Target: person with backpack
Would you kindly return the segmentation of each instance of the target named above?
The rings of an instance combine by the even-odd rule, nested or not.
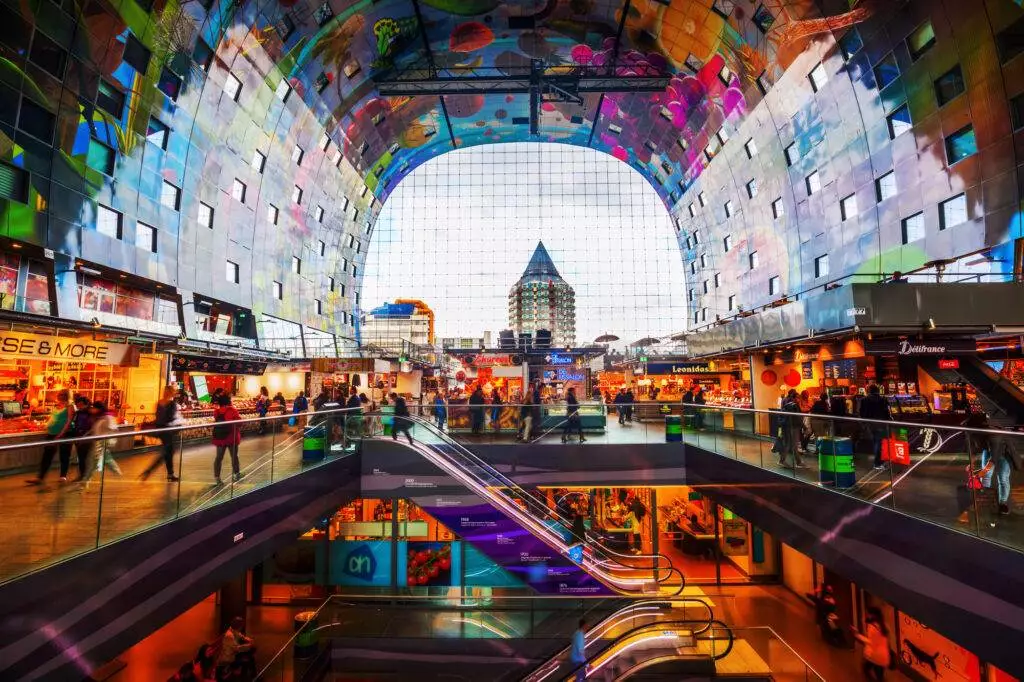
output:
[[[798,395],[795,389],[790,389],[783,400],[781,411],[790,414],[784,417],[781,427],[781,433],[780,466],[787,466],[787,455],[791,456],[793,460],[792,466],[798,468],[804,466],[800,453],[800,448],[803,420],[798,401]]]
[[[259,395],[256,402],[255,407],[256,413],[260,420],[257,431],[258,435],[263,435],[266,431],[266,425],[265,420],[269,410],[271,403],[268,390],[266,386],[261,386]]]
[[[404,432],[411,446],[414,444],[411,432],[410,412],[405,399],[396,393],[392,392],[391,397],[394,404],[394,424],[392,430],[392,439],[397,441],[399,432]]]
[[[438,430],[444,431],[447,418],[447,408],[444,397],[439,390],[435,395],[434,400],[434,407],[433,407],[435,422]]]
[[[144,482],[162,462],[166,468],[168,482],[175,482],[180,479],[174,475],[174,444],[175,433],[167,431],[156,434],[161,443],[160,453],[143,472],[140,477]],[[175,400],[176,390],[174,386],[169,385],[164,388],[161,400],[157,404],[156,412],[153,427],[159,429],[165,429],[175,426],[178,421],[178,408]]]
[[[232,404],[230,396],[226,393],[221,395],[219,404],[214,413],[214,423],[212,437],[212,443],[216,448],[216,456],[214,462],[214,473],[217,485],[224,485],[220,475],[225,452],[229,452],[231,457],[232,471],[232,480],[237,482],[241,479],[238,452],[241,436],[241,431],[239,425],[229,423],[239,421],[241,417],[238,411]]]
[[[568,443],[570,432],[575,431],[578,436],[578,442],[582,443],[586,441],[582,431],[581,419],[579,413],[579,404],[575,394],[575,389],[571,387],[567,390],[566,401],[566,419],[563,426],[562,443]]]
[[[860,418],[878,421],[893,421],[888,400],[880,395],[879,385],[873,384],[869,387],[868,394],[860,401],[859,412]],[[885,468],[882,458],[882,445],[884,440],[889,437],[889,428],[875,423],[871,423],[867,426],[871,434],[874,456],[873,466],[875,470],[880,470]]]

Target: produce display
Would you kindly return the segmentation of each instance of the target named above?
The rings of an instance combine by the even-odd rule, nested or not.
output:
[[[407,586],[451,586],[451,543],[409,542],[409,546],[407,565]]]
[[[41,419],[35,419],[28,417],[19,417],[0,420],[0,435],[5,435],[27,433],[39,433],[45,431],[46,420],[45,416]]]

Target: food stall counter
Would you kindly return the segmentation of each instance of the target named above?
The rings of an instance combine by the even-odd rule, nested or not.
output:
[[[606,430],[607,418],[604,403],[597,401],[587,401],[579,403],[579,413],[582,431],[602,433]],[[540,428],[544,431],[561,428],[566,420],[567,410],[565,404],[544,404],[543,409],[543,415]]]

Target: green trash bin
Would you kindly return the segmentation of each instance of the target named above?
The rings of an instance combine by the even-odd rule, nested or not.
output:
[[[677,415],[665,415],[665,442],[681,442],[683,429],[681,416]]]
[[[853,457],[853,445],[851,439],[843,437],[831,438],[822,437],[817,439],[817,443],[819,471],[819,482],[825,485],[840,488],[850,488],[856,483],[856,472]]]
[[[297,613],[294,619],[294,629],[297,634],[294,640],[294,658],[307,658],[316,654],[319,646],[316,612],[311,611]]]

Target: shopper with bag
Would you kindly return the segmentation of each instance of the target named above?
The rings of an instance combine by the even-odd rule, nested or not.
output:
[[[861,419],[880,421],[893,421],[887,398],[881,397],[878,385],[872,383],[867,394],[860,402],[859,415]],[[889,437],[889,428],[876,423],[872,423],[867,425],[871,435],[874,455],[874,469],[879,470],[886,468],[883,462],[882,451],[883,441]]]
[[[174,456],[174,443],[175,434],[170,431],[164,431],[156,435],[161,443],[160,454],[141,474],[141,480],[146,480],[162,462],[165,466],[168,482],[175,482],[179,480],[174,474],[173,460]],[[161,400],[157,404],[155,419],[153,426],[158,429],[167,429],[176,425],[179,421],[178,408],[175,400],[176,390],[174,386],[169,385],[164,388]]]
[[[240,465],[238,453],[241,436],[241,431],[239,425],[229,423],[241,420],[241,415],[233,405],[229,395],[223,394],[220,398],[219,405],[215,411],[212,438],[212,443],[216,448],[216,454],[213,467],[217,485],[223,485],[220,475],[225,452],[230,452],[232,468],[232,481],[240,481]]]

